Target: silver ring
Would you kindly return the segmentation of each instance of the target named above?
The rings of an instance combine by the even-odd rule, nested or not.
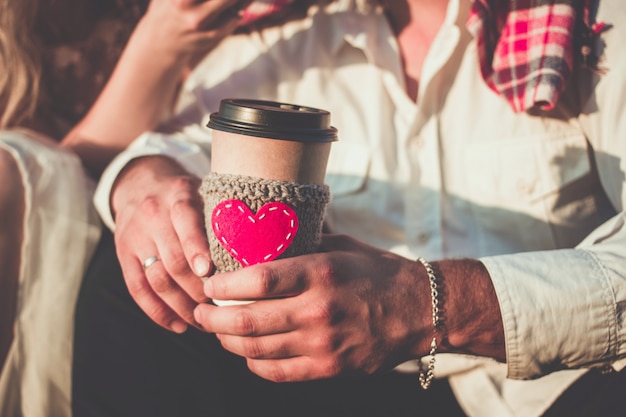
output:
[[[142,264],[144,269],[145,270],[156,262],[160,260],[158,256],[154,255],[155,256],[151,256],[145,259]]]

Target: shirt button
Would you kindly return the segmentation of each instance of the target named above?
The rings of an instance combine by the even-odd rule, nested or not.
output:
[[[420,232],[417,236],[417,239],[418,243],[422,244],[426,244],[430,239],[431,238],[431,234],[429,232],[423,231],[424,232]]]

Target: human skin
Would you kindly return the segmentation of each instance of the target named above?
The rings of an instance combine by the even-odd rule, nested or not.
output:
[[[199,327],[193,316],[193,309],[199,304],[209,300],[203,293],[201,277],[209,275],[212,269],[209,246],[204,228],[202,204],[198,191],[201,180],[189,174],[176,162],[166,157],[152,156],[137,159],[129,164],[118,177],[111,203],[113,213],[116,223],[115,237],[116,249],[125,280],[130,293],[139,306],[151,319],[161,326],[178,333],[184,332],[189,324]],[[160,260],[144,271],[142,261],[157,253]]]
[[[195,317],[205,331],[216,333],[223,346],[230,351],[247,358],[248,367],[258,375],[276,382],[295,381],[334,377],[341,375],[363,375],[389,370],[402,362],[428,354],[433,334],[432,310],[429,281],[425,268],[421,263],[386,252],[341,235],[328,235],[323,238],[319,253],[256,265],[234,272],[220,273],[207,280],[204,290],[208,297],[219,299],[256,299],[254,304],[224,308],[202,303],[196,308]],[[504,342],[498,306],[487,272],[479,261],[465,259],[433,263],[438,280],[439,299],[445,324],[439,327],[437,334],[438,351],[473,354],[504,360]]]
[[[224,347],[247,358],[250,369],[267,379],[278,381],[291,381],[357,373],[371,373],[388,369],[408,359],[422,356],[428,352],[433,331],[429,283],[425,268],[415,261],[374,248],[346,236],[324,236],[319,253],[279,260],[213,276],[203,286],[200,278],[210,273],[209,266],[196,260],[209,260],[209,251],[202,223],[201,203],[195,191],[198,181],[175,162],[164,156],[141,158],[130,164],[120,177],[112,203],[116,220],[116,242],[118,254],[130,293],[145,313],[162,326],[176,332],[183,332],[188,324],[217,334]],[[467,353],[505,360],[504,337],[499,307],[488,273],[479,261],[467,259],[434,262],[441,288],[441,301],[445,306],[445,324],[439,335],[440,351]],[[217,307],[205,302],[209,299],[257,299],[257,303],[241,306]],[[162,259],[144,271],[140,261],[158,252]]]
[[[115,155],[121,151],[142,132],[155,128],[171,109],[181,83],[185,76],[198,60],[212,49],[224,38],[235,30],[240,20],[239,11],[249,4],[251,0],[215,0],[198,2],[194,0],[152,0],[145,14],[139,22],[119,60],[117,65],[99,97],[86,115],[63,139],[62,145],[71,149],[79,155],[92,175],[97,177]]]
[[[186,74],[197,62],[204,55],[235,30],[240,19],[239,11],[249,4],[251,0],[215,0],[198,2],[194,0],[152,0],[146,13],[135,29],[111,77],[94,105],[87,114],[64,138],[61,145],[77,153],[89,173],[96,178],[105,166],[141,132],[154,128],[169,110],[176,96],[178,87]],[[21,176],[12,157],[0,149],[0,176],[4,181],[0,194],[0,292],[3,296],[0,306],[0,357],[3,361],[11,342],[15,312],[24,216],[24,191],[21,181]],[[207,298],[199,295],[198,300]]]
[[[195,185],[199,182],[175,162],[165,157],[138,158],[124,170],[112,190],[112,208],[116,222],[115,238],[121,265],[128,286],[136,302],[157,324],[180,333],[189,325],[217,334],[224,347],[247,358],[250,369],[265,378],[277,381],[292,381],[358,373],[371,373],[391,368],[405,360],[428,354],[433,333],[430,291],[425,268],[413,260],[374,248],[348,237],[328,236],[322,241],[321,253],[281,260],[211,277],[203,288],[200,278],[211,272],[210,257]],[[470,353],[505,360],[504,334],[497,300],[488,273],[478,260],[462,259],[434,263],[442,283],[446,315],[445,326],[439,336],[442,351]],[[412,43],[402,34],[410,32],[429,45],[442,22],[447,2],[430,3],[420,0],[389,2],[388,14],[397,34],[404,61],[407,94],[416,97],[421,67],[427,48],[413,56]],[[216,307],[203,301],[209,299],[259,299],[256,303],[242,306]],[[140,262],[157,253],[162,259],[144,271]],[[417,13],[421,6],[429,13]]]

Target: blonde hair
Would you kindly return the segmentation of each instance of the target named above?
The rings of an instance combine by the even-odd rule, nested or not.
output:
[[[0,129],[4,129],[17,126],[31,118],[36,110],[40,86],[40,63],[38,46],[34,31],[38,5],[37,0],[0,0]]]

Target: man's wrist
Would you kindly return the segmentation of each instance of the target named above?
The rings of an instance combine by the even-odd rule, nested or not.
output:
[[[473,259],[456,259],[431,262],[439,280],[439,290],[442,326],[440,332],[442,339],[440,343],[440,350],[444,351],[490,357],[505,362],[506,356],[504,333],[499,303],[488,272],[480,261]]]

